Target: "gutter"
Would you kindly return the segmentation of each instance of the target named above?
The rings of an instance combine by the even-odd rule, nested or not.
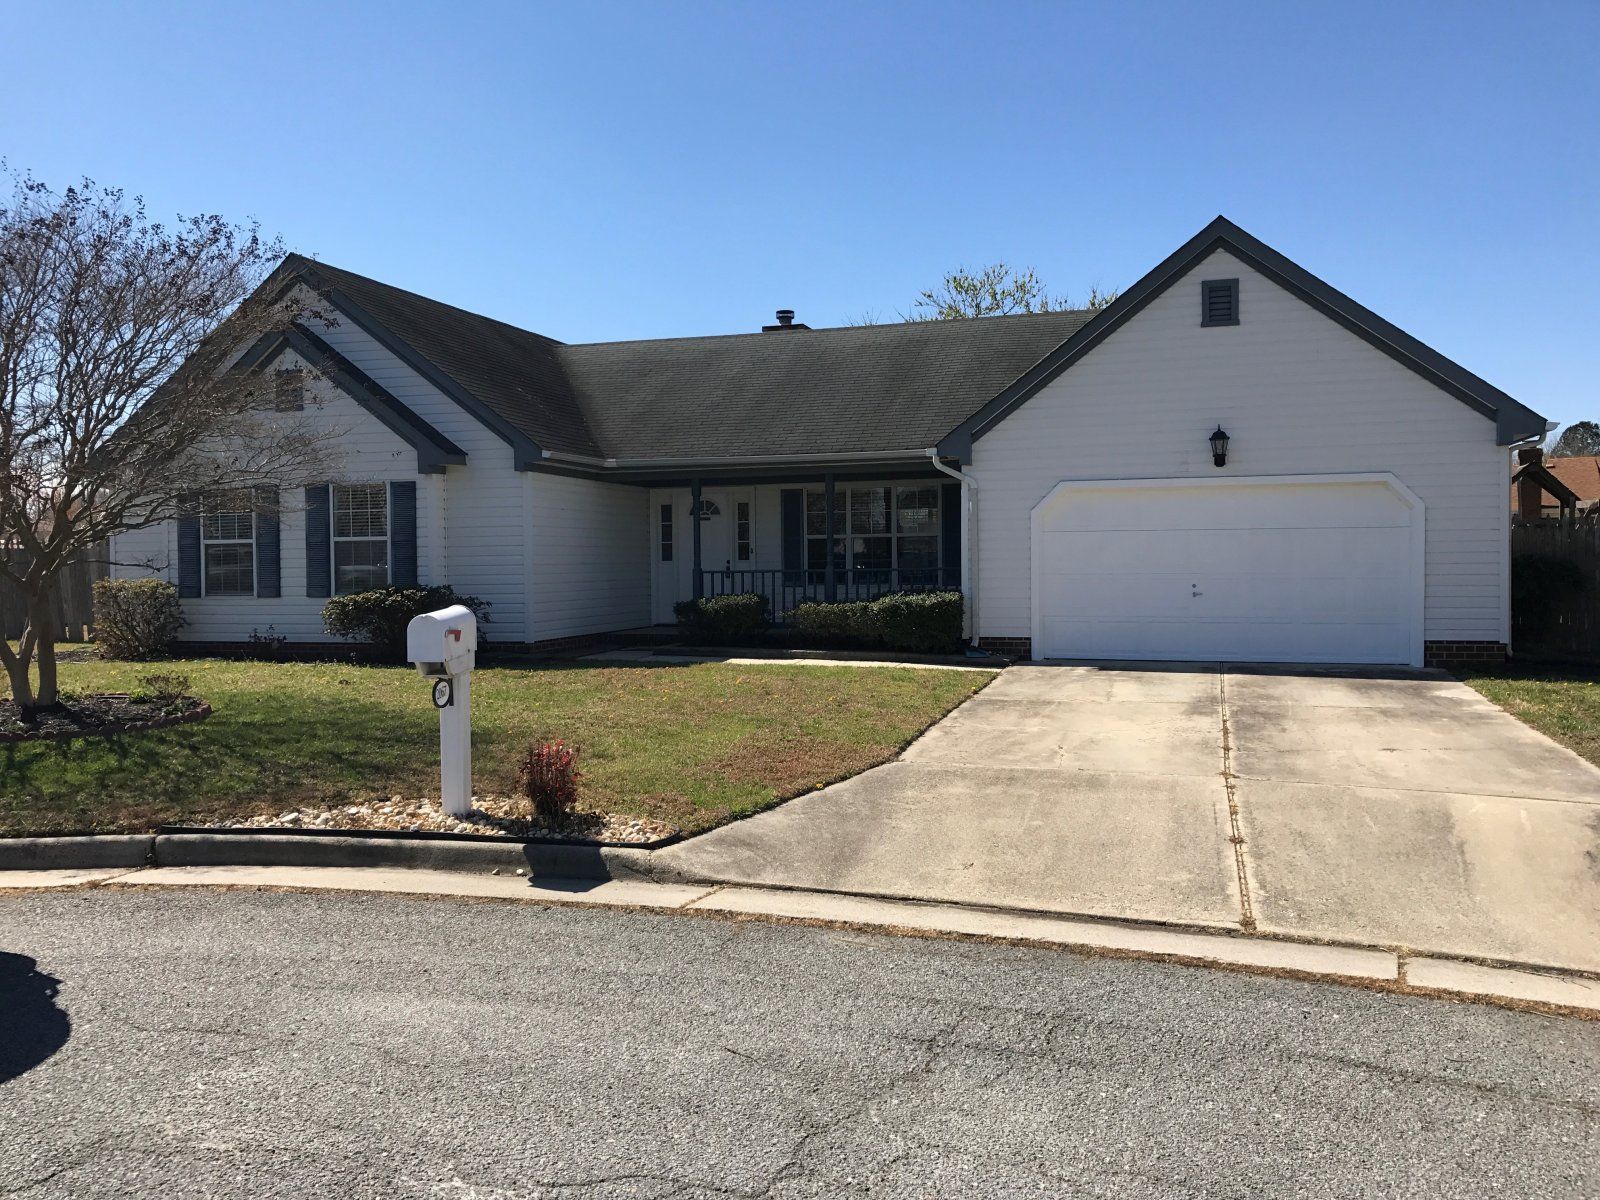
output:
[[[797,454],[754,456],[729,456],[714,458],[648,458],[634,459],[600,458],[546,450],[541,451],[542,459],[588,466],[618,469],[669,469],[735,467],[798,464],[826,464],[844,462],[876,462],[920,459],[929,451],[917,450],[854,452],[822,455],[812,454]]]
[[[978,642],[978,602],[979,598],[977,542],[978,526],[976,515],[978,485],[976,479],[965,470],[951,467],[943,462],[936,446],[924,451],[934,469],[959,481],[962,485],[964,501],[961,512],[961,540],[966,560],[963,564],[962,582],[967,596],[966,615],[968,627],[966,631],[969,643],[976,648]]]

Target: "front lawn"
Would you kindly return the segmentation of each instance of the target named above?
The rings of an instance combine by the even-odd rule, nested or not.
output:
[[[473,680],[475,787],[506,794],[515,782],[516,762],[531,740],[561,737],[580,746],[583,807],[664,819],[696,832],[888,760],[923,729],[988,682],[991,672],[889,668],[706,664],[658,666],[565,664],[479,670]],[[214,705],[215,715],[201,723],[115,739],[0,745],[0,835],[16,836],[89,831],[147,831],[156,826],[386,796],[437,796],[437,721],[425,683],[409,668],[325,664],[275,664],[198,659],[143,665],[89,660],[62,664],[62,690],[88,693],[135,691],[139,677],[155,672],[188,675],[192,691]]]
[[[1596,765],[1600,765],[1600,669],[1518,666],[1502,672],[1465,677],[1465,681],[1492,701],[1535,729],[1556,740]]]

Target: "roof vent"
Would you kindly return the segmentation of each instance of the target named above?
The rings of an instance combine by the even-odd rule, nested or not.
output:
[[[809,326],[794,321],[795,311],[791,309],[777,309],[775,315],[777,324],[767,325],[762,326],[762,332],[770,332],[792,330],[807,330]]]
[[[1202,327],[1239,325],[1239,279],[1228,279],[1208,280],[1202,281]]]

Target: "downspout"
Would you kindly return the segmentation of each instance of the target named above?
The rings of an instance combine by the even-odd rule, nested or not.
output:
[[[965,471],[951,467],[942,461],[937,448],[929,448],[926,452],[935,469],[959,481],[962,485],[964,502],[961,511],[961,541],[964,559],[961,582],[967,597],[966,611],[967,627],[965,631],[970,644],[976,649],[978,642],[978,577],[976,504],[978,487],[976,479]]]

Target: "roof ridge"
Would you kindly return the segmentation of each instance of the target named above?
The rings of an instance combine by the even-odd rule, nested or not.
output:
[[[848,332],[934,326],[969,325],[976,322],[995,322],[1089,314],[1094,310],[1074,308],[1031,313],[993,314],[975,318],[931,319],[842,325],[821,327],[793,328],[781,331],[744,331],[732,333],[683,335],[658,338],[629,338],[584,342],[557,343],[563,347],[577,349],[592,347],[726,340],[744,338],[800,337],[808,334]]]

